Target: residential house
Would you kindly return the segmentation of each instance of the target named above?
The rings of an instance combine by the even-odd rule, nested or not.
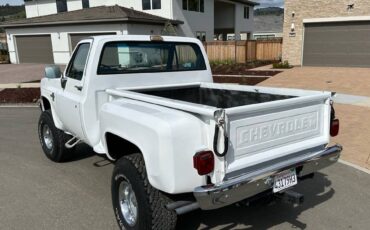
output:
[[[176,30],[177,35],[191,36],[207,41],[214,40],[215,36],[226,40],[226,34],[233,33],[238,41],[243,34],[253,34],[253,8],[257,3],[246,0],[104,0],[25,0],[27,19],[10,22],[3,26],[6,30],[10,54],[11,63],[25,63],[30,62],[66,64],[77,42],[83,37],[101,34],[162,34],[166,23],[171,23]]]
[[[284,38],[283,47],[283,60],[288,60],[290,64],[302,66],[329,66],[352,67],[370,67],[370,5],[368,0],[307,0],[303,1],[293,0],[285,0]]]

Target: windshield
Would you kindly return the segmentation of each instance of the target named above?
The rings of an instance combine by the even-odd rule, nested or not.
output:
[[[108,42],[104,47],[100,59],[97,73],[100,75],[113,74],[135,73],[154,72],[190,71],[201,70],[205,70],[206,68],[205,62],[200,48],[197,44],[191,43],[165,42]]]

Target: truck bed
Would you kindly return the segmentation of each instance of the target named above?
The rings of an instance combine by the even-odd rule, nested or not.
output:
[[[195,114],[203,115],[203,119],[214,120],[216,111],[224,110],[226,114],[227,135],[229,139],[229,149],[226,159],[228,166],[226,170],[228,176],[238,175],[249,168],[257,165],[262,167],[264,163],[277,159],[289,159],[304,150],[325,146],[329,141],[330,100],[331,96],[329,92],[250,86],[229,85],[210,83],[193,83],[195,84],[153,86],[137,88],[108,89],[107,93],[112,96],[111,100],[126,98],[163,106],[189,112]],[[214,136],[209,136],[211,141]],[[310,154],[306,152],[301,154]]]
[[[225,109],[235,107],[268,102],[287,99],[294,98],[294,96],[279,95],[273,94],[261,93],[257,91],[252,92],[224,89],[205,88],[200,86],[191,86],[193,87],[173,88],[169,88],[155,89],[147,91],[136,91],[144,94],[162,97],[170,99],[178,100],[183,101]]]

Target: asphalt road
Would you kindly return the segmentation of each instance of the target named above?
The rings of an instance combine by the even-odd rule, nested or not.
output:
[[[113,165],[102,157],[94,155],[90,149],[84,146],[80,147],[80,155],[70,162],[59,164],[52,163],[44,157],[37,138],[37,122],[40,111],[36,108],[0,108],[0,230],[15,229],[39,230],[62,229],[117,229],[111,205],[110,190],[110,179]],[[279,202],[270,204],[247,207],[239,207],[233,206],[214,211],[197,211],[180,217],[178,224],[178,229],[309,229],[370,229],[370,175],[339,163],[316,174],[314,179],[305,181],[299,184],[294,190],[305,194],[305,203],[297,207]]]

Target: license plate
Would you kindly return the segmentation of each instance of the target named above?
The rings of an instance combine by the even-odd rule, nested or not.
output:
[[[285,189],[293,186],[297,184],[297,178],[295,169],[291,169],[291,170],[284,171],[275,176],[274,180],[274,184],[273,191],[275,193],[279,192]]]

